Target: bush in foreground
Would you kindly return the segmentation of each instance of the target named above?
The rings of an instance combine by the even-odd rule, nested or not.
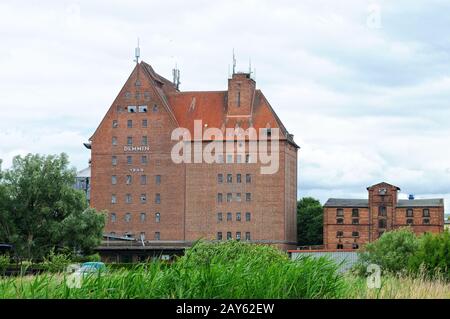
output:
[[[111,271],[105,275],[88,277],[83,282],[81,288],[69,288],[64,284],[65,276],[48,274],[35,277],[31,280],[21,278],[13,280],[0,281],[0,298],[165,298],[336,298],[343,297],[347,289],[344,279],[337,271],[337,267],[333,262],[326,259],[304,258],[294,262],[277,249],[266,245],[256,245],[230,241],[222,243],[213,243],[199,242],[171,265],[159,261],[136,265],[133,269],[123,269]]]

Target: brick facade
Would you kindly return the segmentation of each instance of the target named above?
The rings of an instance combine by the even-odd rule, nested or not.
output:
[[[324,206],[324,241],[325,249],[333,250],[338,249],[357,249],[366,243],[376,240],[386,231],[408,226],[418,235],[426,232],[437,233],[444,231],[444,204],[443,199],[436,199],[398,200],[398,187],[385,183],[381,183],[367,188],[368,192],[368,199],[329,199]]]
[[[234,240],[240,235],[242,240],[272,244],[284,249],[296,247],[297,152],[298,147],[280,121],[260,90],[256,89],[254,80],[247,74],[241,73],[235,74],[228,80],[228,91],[206,92],[181,92],[169,81],[154,72],[150,65],[140,62],[135,68],[91,138],[91,207],[109,212],[105,233],[144,239],[147,246],[167,244],[189,244],[198,239],[217,240],[221,232],[223,241],[229,232]],[[195,120],[201,120],[204,128],[215,127],[224,132],[228,128],[276,128],[280,129],[279,144],[279,170],[274,174],[260,174],[261,163],[246,163],[246,157],[238,159],[237,153],[233,157],[233,163],[227,163],[225,153],[223,163],[173,163],[171,156],[172,147],[178,142],[170,140],[173,130],[179,127],[187,128],[193,138],[188,144],[193,144],[195,138],[193,129]],[[201,151],[207,147],[209,141],[203,140]],[[232,219],[227,222],[227,213],[231,213]],[[219,182],[218,174],[222,174],[223,181]],[[217,201],[220,193],[223,201]],[[230,173],[231,183],[226,179]],[[223,221],[218,220],[221,212]],[[243,143],[248,147],[248,139]],[[196,151],[193,147],[192,159]],[[226,200],[230,193],[231,201]],[[246,213],[250,213],[249,221]]]

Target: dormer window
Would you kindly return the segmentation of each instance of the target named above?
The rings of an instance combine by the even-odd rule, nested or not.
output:
[[[140,105],[138,108],[139,112],[142,113],[146,113],[147,111],[147,105]]]
[[[136,107],[137,106],[131,105],[127,107],[127,111],[130,113],[136,113]]]

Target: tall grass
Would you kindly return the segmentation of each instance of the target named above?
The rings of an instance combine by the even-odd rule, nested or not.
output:
[[[348,289],[343,276],[338,273],[337,267],[333,262],[323,258],[317,259],[308,257],[295,261],[289,260],[285,254],[273,247],[262,245],[255,245],[231,241],[222,243],[199,242],[182,257],[169,266],[159,261],[136,265],[133,269],[112,270],[105,275],[97,275],[86,277],[83,281],[81,288],[68,288],[65,282],[66,278],[65,274],[47,274],[30,277],[11,278],[0,280],[0,298],[199,298],[341,298]]]

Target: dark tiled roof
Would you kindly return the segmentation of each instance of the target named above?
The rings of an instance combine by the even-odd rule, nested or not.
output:
[[[368,207],[368,199],[344,199],[330,198],[325,204],[324,206],[329,207]]]
[[[413,200],[398,200],[397,208],[398,207],[440,207],[444,206],[444,200],[442,199],[417,199]]]

